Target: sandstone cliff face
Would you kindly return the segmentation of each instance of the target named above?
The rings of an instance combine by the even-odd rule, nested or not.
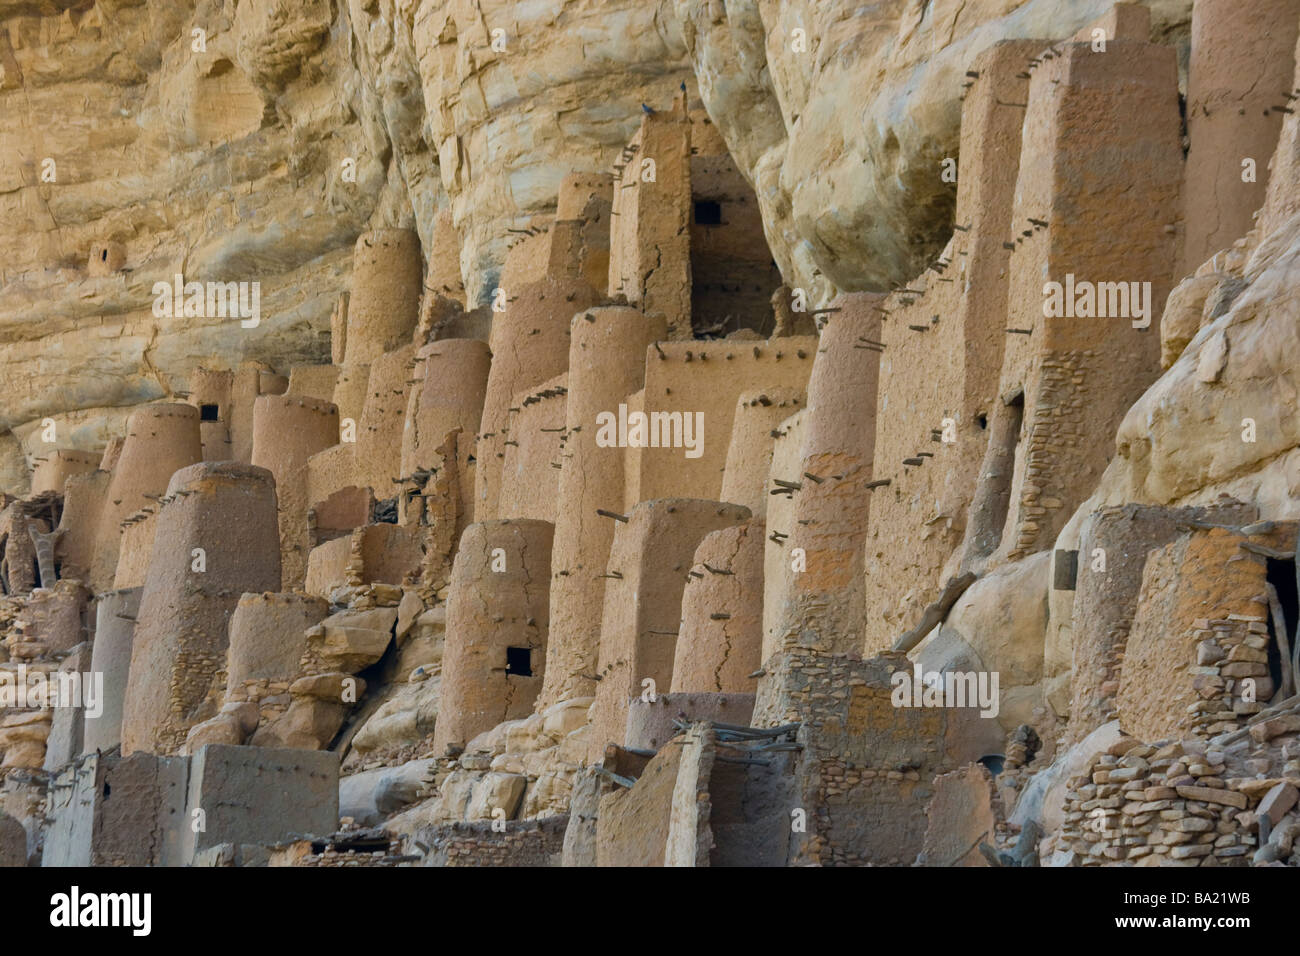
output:
[[[955,187],[939,176],[941,160],[956,154],[962,72],[974,53],[1000,37],[1062,35],[1100,14],[1106,0],[982,0],[968,3],[834,2],[587,0],[529,6],[501,0],[198,1],[0,2],[0,433],[0,488],[23,489],[19,457],[46,416],[57,420],[60,444],[94,449],[120,429],[129,406],[174,394],[193,365],[257,358],[277,368],[328,359],[327,324],[337,293],[347,288],[351,244],[366,227],[415,226],[430,250],[435,212],[448,207],[463,241],[460,266],[471,305],[487,301],[499,280],[510,230],[552,213],[557,184],[571,170],[607,170],[634,129],[640,103],[664,110],[681,82],[704,104],[758,195],[769,245],[786,281],[824,302],[841,290],[877,289],[909,279],[940,248],[951,222]],[[213,317],[156,317],[152,284],[181,273],[187,281],[260,282],[261,322],[253,329]],[[1154,32],[1177,41],[1185,32],[1191,0],[1152,0]]]
[[[940,177],[943,159],[957,156],[961,87],[974,54],[1000,39],[1067,35],[1100,15],[1112,5],[1104,0],[923,3],[893,0],[867,5],[841,0],[748,0],[701,3],[679,0],[674,5],[688,45],[703,101],[760,196],[768,239],[787,282],[826,294],[831,290],[880,290],[908,281],[940,252],[950,233],[957,188]],[[1153,29],[1166,43],[1186,33],[1191,2],[1152,2]]]
[[[105,2],[92,5],[5,3],[0,39],[0,344],[0,429],[14,430],[0,445],[0,482],[15,492],[24,488],[19,457],[46,416],[57,420],[60,445],[95,448],[120,429],[129,406],[174,394],[195,364],[230,365],[252,355],[278,368],[328,360],[329,317],[338,293],[347,288],[353,240],[366,226],[416,225],[430,248],[435,211],[450,200],[466,242],[463,265],[474,297],[494,288],[509,227],[552,204],[558,178],[573,168],[604,169],[631,132],[640,101],[664,102],[687,75],[679,32],[658,5],[644,2],[563,4],[535,9],[509,4],[255,0],[186,4]],[[253,329],[214,317],[156,317],[152,285],[180,273],[186,280],[260,283],[261,322]],[[493,52],[491,30],[502,29],[507,52]]]
[[[248,355],[280,367],[328,357],[328,319],[335,295],[346,284],[352,240],[367,222],[398,204],[385,200],[394,190],[387,133],[362,110],[359,75],[349,60],[343,20],[331,19],[330,4],[100,4],[43,17],[24,5],[4,9],[5,31],[0,36],[0,216],[4,219],[0,305],[0,362],[4,369],[0,424],[25,441],[44,416],[54,417],[64,430],[58,443],[93,448],[120,426],[124,407],[175,393],[191,366],[208,362],[227,366]],[[153,286],[178,274],[188,281],[260,282],[260,324],[246,329],[226,318],[155,316]],[[339,175],[344,157],[356,157],[356,183],[345,183]]]

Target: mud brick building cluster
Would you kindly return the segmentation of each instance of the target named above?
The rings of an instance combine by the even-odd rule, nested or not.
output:
[[[975,53],[950,104],[962,117],[951,237],[925,269],[897,288],[821,294],[785,283],[765,236],[764,202],[709,113],[683,88],[644,113],[612,165],[555,178],[548,212],[511,227],[499,273],[469,276],[457,217],[441,206],[419,230],[380,216],[354,240],[347,291],[332,301],[327,362],[288,364],[233,350],[193,368],[187,387],[133,409],[112,440],[31,449],[28,493],[0,498],[0,677],[25,693],[0,699],[0,861],[10,865],[518,866],[523,865],[1300,865],[1300,601],[1292,427],[1264,385],[1286,376],[1266,355],[1296,332],[1267,310],[1296,228],[1297,114],[1221,106],[1236,91],[1226,63],[1257,57],[1294,89],[1300,4],[1277,0],[1279,30],[1233,29],[1233,4],[1196,2],[1184,63],[1141,4],[1119,3],[1071,35],[1002,39]],[[131,259],[107,238],[89,250],[91,275],[117,276]],[[94,693],[63,701],[27,695],[78,675]],[[1258,157],[1258,181],[1243,181],[1228,148]]]

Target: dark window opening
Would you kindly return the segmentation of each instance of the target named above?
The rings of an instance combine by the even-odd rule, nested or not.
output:
[[[1000,544],[1006,521],[1010,511],[1013,473],[1024,413],[1024,395],[1021,391],[999,411],[993,421],[985,463],[986,480],[984,493],[975,514],[976,529],[973,539],[976,544],[975,553],[981,556],[993,553]]]
[[[111,791],[111,785],[107,782],[105,782],[103,788],[103,798],[108,799],[110,795]]]
[[[1296,632],[1297,621],[1300,617],[1300,597],[1298,593],[1294,560],[1266,559],[1266,579],[1273,587],[1277,595],[1283,619],[1281,625],[1285,630],[1293,661],[1295,649],[1294,644],[1300,637]],[[1290,666],[1290,662],[1283,663],[1273,616],[1270,610],[1268,617],[1268,630],[1270,641],[1267,651],[1269,675],[1274,684],[1275,697],[1280,694],[1283,683],[1282,676]],[[1290,692],[1296,693],[1294,686]]]
[[[1187,111],[1187,99],[1185,94],[1180,93],[1178,97],[1178,101],[1180,117],[1180,130],[1186,144],[1183,148],[1184,158],[1188,155],[1190,147],[1190,142],[1186,139],[1188,136]]]
[[[507,659],[506,670],[507,675],[532,676],[531,663],[531,649],[526,647],[507,647],[506,652]]]
[[[979,758],[978,762],[988,769],[992,776],[995,777],[1001,773],[1005,764],[1005,756],[998,754],[990,754]]]
[[[108,254],[108,250],[106,248],[101,251],[101,261],[107,261]]]
[[[200,404],[200,421],[207,422],[215,422],[219,421],[219,406],[216,404]]]
[[[981,430],[987,429],[988,423],[988,417],[986,413],[981,413],[976,416],[976,423]]]
[[[385,523],[398,524],[398,495],[394,497],[375,502],[372,508],[371,517],[372,523]]]
[[[699,225],[722,225],[721,207],[720,203],[712,201],[695,201],[694,206],[694,222]]]
[[[1054,580],[1053,589],[1075,591],[1078,571],[1078,550],[1066,550],[1056,549],[1054,553]]]

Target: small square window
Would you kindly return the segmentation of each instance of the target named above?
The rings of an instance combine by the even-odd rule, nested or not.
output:
[[[1054,553],[1054,590],[1076,590],[1078,573],[1078,550],[1067,550],[1057,549]]]
[[[526,647],[507,647],[506,675],[532,676],[531,663],[531,649]]]
[[[695,223],[699,225],[722,225],[722,216],[720,203],[712,201],[696,201],[694,205],[694,211]]]
[[[200,420],[204,422],[215,422],[219,421],[219,406],[216,404],[200,404]]]

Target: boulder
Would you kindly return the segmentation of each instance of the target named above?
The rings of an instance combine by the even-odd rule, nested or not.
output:
[[[308,631],[308,658],[311,662],[310,670],[320,673],[333,671],[354,674],[375,663],[382,657],[393,637],[393,629],[399,612],[394,608],[375,608],[366,610],[347,609],[332,615]]]
[[[387,767],[351,775],[340,780],[340,816],[353,818],[355,822],[363,826],[373,826],[415,802],[419,791],[434,761],[430,758],[408,762],[396,767]]]

